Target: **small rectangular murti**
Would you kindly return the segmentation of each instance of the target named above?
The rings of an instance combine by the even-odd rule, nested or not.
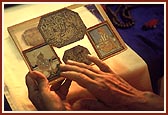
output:
[[[23,51],[23,54],[28,67],[29,67],[30,71],[31,71],[35,70],[40,72],[44,74],[47,78],[50,81],[59,77],[59,73],[60,73],[59,67],[60,63],[61,63],[59,58],[52,47],[50,45],[46,44],[42,44],[37,46]]]
[[[95,50],[100,59],[104,59],[109,57],[110,56],[116,55],[118,53],[125,50],[126,48],[126,47],[123,41],[120,36],[117,36],[116,33],[118,31],[113,30],[110,25],[109,25],[107,21],[105,21],[101,23],[87,29],[87,35]]]

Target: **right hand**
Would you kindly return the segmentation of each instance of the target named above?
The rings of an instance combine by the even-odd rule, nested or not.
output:
[[[79,110],[151,110],[156,109],[152,107],[154,106],[145,106],[147,103],[148,105],[146,95],[150,97],[152,93],[143,92],[136,89],[129,84],[123,79],[112,71],[108,65],[107,65],[102,61],[95,57],[89,56],[88,55],[88,59],[98,66],[99,70],[92,67],[92,66],[72,61],[67,61],[66,65],[61,65],[61,76],[63,76],[71,80],[75,81],[81,86],[87,89],[91,94],[95,96],[95,99],[91,99],[85,98],[87,99],[78,100],[73,106],[74,109]]]

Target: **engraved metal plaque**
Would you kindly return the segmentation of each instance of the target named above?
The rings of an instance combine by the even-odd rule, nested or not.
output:
[[[34,28],[31,28],[27,30],[26,29],[22,35],[22,39],[25,41],[26,45],[31,46],[36,46],[40,44],[44,43],[44,39],[43,38],[36,27],[32,27]]]
[[[79,62],[84,63],[88,65],[92,64],[91,63],[87,58],[86,56],[91,53],[89,52],[90,51],[86,48],[82,46],[79,45],[74,47],[70,49],[69,49],[64,52],[63,61],[66,63],[67,60],[71,60]]]
[[[59,10],[55,12],[50,13],[43,16],[41,18],[38,25],[38,28],[43,37],[47,43],[59,48],[69,44],[77,41],[83,39],[84,36],[86,32],[86,27],[83,22],[78,13],[75,12],[71,10],[65,8],[60,10]]]

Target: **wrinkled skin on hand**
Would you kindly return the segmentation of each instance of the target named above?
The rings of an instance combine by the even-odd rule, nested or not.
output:
[[[120,110],[118,111],[127,110],[163,110],[163,99],[156,95],[151,92],[146,92],[140,91],[136,89],[119,76],[112,71],[109,66],[102,61],[95,57],[89,56],[88,55],[88,59],[96,65],[97,65],[98,69],[92,66],[68,60],[66,64],[61,64],[60,67],[61,72],[60,75],[66,79],[64,83],[61,82],[54,85],[50,86],[46,77],[41,73],[36,71],[30,72],[26,75],[26,83],[28,90],[29,98],[35,107],[39,110],[53,110],[57,111],[64,110],[95,110],[99,111],[104,110],[102,111],[109,110]],[[85,92],[79,92],[83,94],[86,93],[85,97],[75,99],[72,104],[67,98],[69,89],[71,84],[71,81],[75,81],[77,84],[85,89]],[[74,95],[79,96],[78,93]]]
[[[36,108],[38,110],[44,110],[42,111],[52,110],[50,111],[57,110],[55,111],[67,110],[69,109],[69,105],[63,101],[67,98],[66,97],[69,89],[70,83],[71,85],[71,80],[65,80],[65,81],[61,86],[62,80],[61,82],[56,84],[51,87],[50,86],[46,77],[41,73],[37,71],[32,71],[34,72],[29,72],[26,76],[26,84],[28,88],[29,99],[30,99],[33,104]],[[59,90],[58,88],[59,85]]]
[[[143,92],[136,89],[129,84],[123,79],[112,71],[108,65],[107,65],[102,61],[95,57],[89,56],[88,55],[88,59],[98,66],[99,69],[96,69],[91,66],[85,65],[85,64],[72,61],[68,61],[65,65],[61,65],[61,72],[62,70],[61,76],[65,76],[67,78],[77,82],[79,85],[87,89],[91,94],[95,96],[95,99],[83,99],[79,100],[73,105],[73,109],[78,110],[154,110],[161,109],[156,107],[151,106],[150,99],[152,97],[158,97],[152,93],[148,92]],[[157,102],[162,105],[162,101]]]

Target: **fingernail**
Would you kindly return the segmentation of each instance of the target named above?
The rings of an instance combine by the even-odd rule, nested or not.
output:
[[[61,70],[64,65],[62,64],[60,64],[59,69]]]
[[[60,72],[60,76],[65,77],[63,75],[67,72]]]
[[[72,60],[67,60],[67,62],[75,62]]]
[[[86,54],[89,56],[91,56],[91,54]]]
[[[93,56],[90,54],[89,54],[86,56],[89,60],[90,58],[91,57]]]

